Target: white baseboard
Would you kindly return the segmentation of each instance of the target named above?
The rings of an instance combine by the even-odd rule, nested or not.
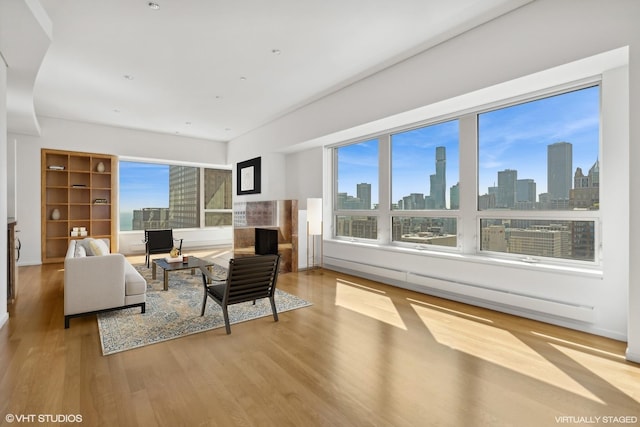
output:
[[[640,353],[635,353],[629,350],[631,349],[627,348],[625,354],[626,360],[637,363],[640,363]]]
[[[7,312],[6,312],[1,315],[0,316],[0,330],[6,324],[9,318],[9,316]]]

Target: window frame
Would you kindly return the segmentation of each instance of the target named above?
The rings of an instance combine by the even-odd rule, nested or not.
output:
[[[184,166],[198,168],[199,184],[199,195],[198,193],[200,207],[199,212],[199,227],[190,227],[180,228],[176,230],[196,230],[203,229],[210,230],[222,228],[233,228],[233,218],[230,225],[226,226],[205,226],[205,214],[208,212],[218,212],[229,213],[233,216],[233,208],[227,209],[205,209],[205,205],[204,201],[205,195],[205,169],[225,170],[232,174],[232,167],[227,165],[219,165],[196,163],[187,162],[171,161],[160,159],[153,159],[130,157],[118,157],[118,174],[117,178],[118,182],[117,188],[118,202],[120,199],[121,185],[120,162],[136,163],[140,163],[156,165],[171,166]],[[118,203],[118,233],[139,233],[141,230],[134,229],[130,230],[121,230],[120,215],[120,203]]]
[[[433,118],[385,130],[359,138],[327,146],[333,153],[331,166],[332,186],[332,230],[330,238],[339,241],[376,244],[381,247],[414,250],[425,255],[454,254],[485,260],[522,262],[526,255],[481,250],[481,220],[494,218],[575,221],[594,221],[594,261],[547,257],[531,257],[526,262],[569,268],[602,269],[602,223],[603,209],[593,210],[549,210],[539,211],[492,209],[479,210],[479,154],[478,116],[483,113],[595,86],[599,86],[599,112],[600,130],[598,146],[598,159],[602,159],[603,148],[602,75],[561,84],[476,106]],[[460,204],[458,209],[393,210],[391,203],[391,135],[455,119],[459,120],[459,178]],[[337,210],[337,153],[339,147],[378,138],[380,162],[378,184],[380,205],[378,209],[364,212]],[[457,241],[455,247],[419,244],[392,240],[392,219],[399,216],[410,217],[421,217],[456,218]],[[377,216],[378,229],[377,240],[336,236],[335,223],[338,215],[357,215]],[[600,189],[603,181],[601,162]]]

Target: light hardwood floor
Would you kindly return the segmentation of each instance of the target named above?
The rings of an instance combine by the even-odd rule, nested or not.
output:
[[[10,417],[80,415],[84,426],[472,426],[540,426],[613,424],[622,421],[640,422],[640,366],[624,361],[624,343],[407,291],[331,271],[281,274],[277,287],[313,302],[313,306],[280,314],[279,323],[268,317],[232,326],[232,335],[226,335],[223,328],[108,356],[102,356],[95,316],[71,320],[70,330],[63,327],[62,264],[20,267],[18,299],[9,309],[10,320],[0,331],[0,423],[8,426]],[[133,257],[131,262],[141,262],[143,257]],[[215,249],[206,255],[219,255]]]

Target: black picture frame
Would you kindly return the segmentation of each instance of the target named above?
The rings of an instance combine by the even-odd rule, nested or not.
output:
[[[237,163],[237,195],[256,194],[261,193],[261,157],[257,157],[252,159]]]

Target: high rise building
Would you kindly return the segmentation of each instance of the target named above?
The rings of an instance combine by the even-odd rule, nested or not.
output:
[[[572,144],[567,142],[558,142],[547,146],[547,183],[548,187],[547,192],[549,193],[551,200],[568,200],[570,195],[570,191],[572,187]]]
[[[425,209],[425,199],[423,193],[412,193],[408,196],[403,197],[403,208],[407,210],[418,210]]]
[[[361,183],[357,185],[357,197],[361,202],[361,209],[372,209],[371,188],[371,183]]]
[[[451,187],[450,190],[450,209],[459,209],[460,205],[459,187],[459,183],[457,183],[457,184]]]
[[[434,209],[446,209],[446,147],[440,146],[442,147],[436,147],[436,173],[431,175],[430,176],[430,197]]]
[[[536,182],[532,179],[518,179],[516,182],[516,202],[530,202],[534,203],[536,200]]]
[[[511,208],[515,207],[516,197],[517,170],[507,169],[506,170],[498,172],[498,191],[496,201],[496,207],[501,208]]]
[[[200,176],[199,178],[200,168],[195,167],[171,165],[169,173],[169,226],[172,228],[179,228],[200,227]]]
[[[574,188],[570,192],[569,208],[574,209],[597,209],[599,205],[599,163],[597,160],[592,167],[591,167],[587,176],[583,174],[582,169],[578,167],[574,175]]]

